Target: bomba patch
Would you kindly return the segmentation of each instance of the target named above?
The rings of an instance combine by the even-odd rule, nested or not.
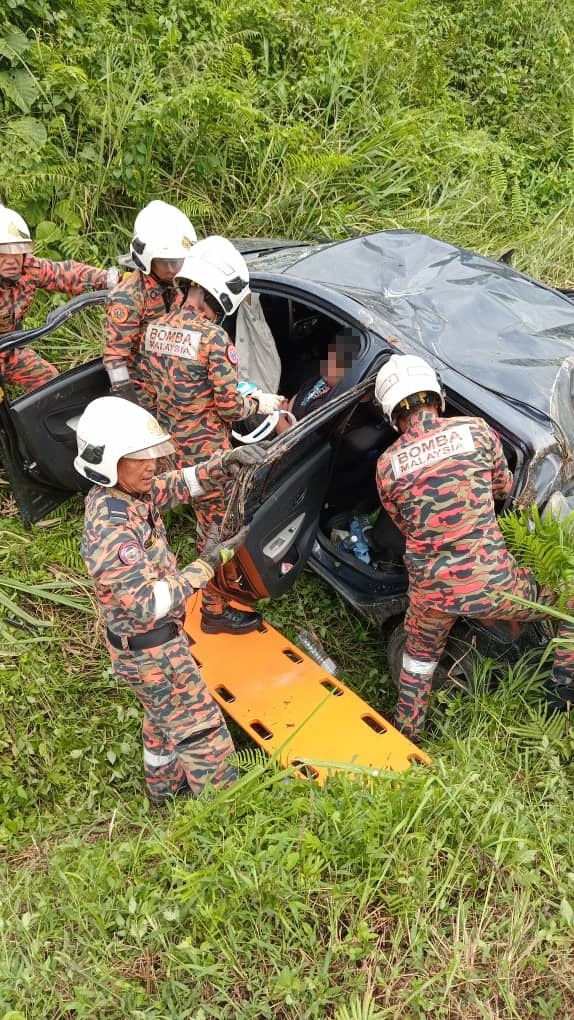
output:
[[[127,543],[123,543],[118,550],[118,556],[121,562],[128,566],[132,566],[143,561],[144,557],[144,552],[140,544],[136,542],[131,542]]]
[[[227,349],[227,357],[230,363],[234,366],[238,364],[238,354],[236,349],[234,345],[230,344]]]
[[[447,427],[437,433],[424,436],[395,453],[390,454],[394,477],[399,478],[412,473],[433,463],[441,461],[459,453],[471,453],[476,449],[470,425],[466,424],[458,426]]]
[[[118,303],[111,305],[109,311],[110,318],[116,323],[122,324],[126,322],[129,316],[129,310],[125,305]]]
[[[180,328],[171,328],[155,324],[149,324],[146,330],[145,337],[145,350],[150,353],[158,355],[195,360],[197,356],[198,348],[202,332]]]

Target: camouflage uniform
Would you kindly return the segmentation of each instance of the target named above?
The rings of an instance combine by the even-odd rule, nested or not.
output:
[[[377,483],[381,502],[406,539],[405,563],[409,576],[409,605],[405,620],[406,645],[396,713],[396,724],[411,737],[423,728],[435,667],[445,648],[451,627],[459,615],[483,619],[528,621],[540,615],[508,599],[509,595],[551,604],[556,597],[548,590],[540,591],[531,571],[518,567],[508,551],[496,519],[494,500],[504,500],[510,493],[513,480],[498,437],[482,419],[461,417],[441,419],[434,412],[423,409],[410,415],[408,428],[378,460]],[[555,655],[553,673],[554,683],[568,686],[574,674],[574,649],[559,648]],[[573,638],[572,627],[562,623],[559,635]]]
[[[56,262],[24,254],[21,275],[16,279],[0,277],[0,335],[21,328],[35,296],[36,290],[65,293],[70,296],[77,295],[88,289],[101,290],[107,287],[108,271],[71,261]],[[19,347],[0,355],[0,373],[4,382],[21,387],[27,392],[38,388],[59,374],[55,366],[46,361],[29,347]]]
[[[156,395],[146,356],[141,348],[143,335],[149,323],[169,312],[177,293],[173,285],[159,282],[138,269],[123,278],[111,292],[107,312],[104,346],[103,363],[110,377],[112,388],[124,378],[126,368],[142,405],[155,414],[156,404]]]
[[[147,326],[145,334],[145,349],[157,399],[156,415],[161,425],[170,432],[177,446],[179,464],[193,463],[210,456],[214,451],[231,449],[231,423],[258,413],[258,403],[251,397],[242,397],[237,390],[237,355],[227,333],[219,326],[198,315],[195,309],[185,306]],[[208,533],[222,527],[232,485],[228,484],[196,508],[197,528],[197,551],[201,555]],[[210,613],[221,614],[228,603],[210,583],[203,594],[203,607]]]
[[[215,785],[230,785],[236,774],[228,759],[234,748],[221,712],[204,685],[190,650],[188,638],[182,628],[186,600],[201,583],[194,576],[194,564],[179,572],[158,509],[193,501],[184,471],[171,471],[155,478],[148,497],[135,497],[117,488],[93,487],[87,495],[82,553],[94,585],[106,628],[127,647],[120,649],[113,646],[106,631],[109,652],[115,673],[131,687],[144,710],[143,733],[145,779],[152,800],[157,804],[186,787],[197,795],[208,780]],[[145,650],[131,651],[126,640],[172,623],[173,637]],[[155,583],[166,579],[173,599],[169,613],[156,621]],[[195,473],[198,484],[205,489],[211,486],[200,464]]]

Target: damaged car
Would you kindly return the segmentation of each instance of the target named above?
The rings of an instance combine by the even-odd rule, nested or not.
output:
[[[252,291],[257,294],[281,363],[280,393],[291,398],[308,378],[319,375],[330,344],[345,330],[353,332],[353,360],[324,401],[272,440],[269,462],[239,478],[228,513],[229,530],[248,522],[246,544],[220,573],[218,582],[226,594],[244,603],[284,595],[307,565],[371,622],[390,627],[388,650],[391,672],[397,677],[402,649],[401,619],[407,604],[407,576],[401,560],[405,541],[379,505],[375,482],[376,460],[397,436],[372,400],[375,373],[394,352],[423,356],[439,374],[446,393],[446,415],[480,415],[498,432],[514,476],[514,492],[498,512],[535,505],[541,510],[558,497],[563,507],[574,510],[574,303],[570,297],[501,263],[437,239],[407,230],[388,230],[336,242],[302,242],[258,239],[237,242],[249,265]],[[65,372],[36,391],[10,399],[3,391],[0,406],[0,454],[21,518],[29,526],[83,486],[72,465],[75,449],[74,421],[89,401],[110,391],[100,357]],[[548,640],[544,625],[526,624],[519,633],[505,625],[490,627],[458,621],[435,681],[467,682],[472,672],[472,649],[502,660]],[[79,296],[51,313],[44,327],[2,336],[0,352],[47,336],[104,301],[104,293]],[[360,542],[352,541],[357,520],[361,525]],[[234,338],[234,319],[223,323]]]

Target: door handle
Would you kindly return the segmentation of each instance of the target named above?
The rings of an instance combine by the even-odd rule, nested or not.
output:
[[[262,549],[264,555],[275,563],[282,559],[298,535],[303,525],[306,516],[305,512],[303,512],[274,536]]]

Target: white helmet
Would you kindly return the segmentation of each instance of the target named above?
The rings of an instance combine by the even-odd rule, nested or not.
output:
[[[137,215],[134,225],[134,235],[130,245],[130,256],[133,263],[148,276],[151,271],[152,259],[177,260],[184,260],[197,240],[195,229],[187,216],[175,207],[160,200],[153,200]]]
[[[228,239],[217,235],[212,235],[198,242],[186,258],[182,267],[176,275],[176,279],[191,281],[201,287],[216,299],[225,314],[230,316],[234,312],[249,293],[249,271],[243,256]]]
[[[404,411],[425,401],[424,397],[430,393],[439,395],[441,412],[445,409],[444,393],[438,376],[429,364],[418,356],[394,354],[379,370],[375,383],[375,395],[389,421],[394,424],[399,405],[404,401]],[[407,398],[416,396],[416,399],[409,403]]]
[[[117,481],[117,464],[123,456],[140,460],[153,459],[174,453],[175,449],[168,433],[164,431],[155,418],[143,408],[119,397],[107,396],[96,399],[87,405],[77,424],[78,455],[74,461],[74,468],[88,480],[106,487],[115,485]]]
[[[33,252],[33,244],[28,226],[23,218],[16,212],[0,204],[0,254],[24,254]]]

